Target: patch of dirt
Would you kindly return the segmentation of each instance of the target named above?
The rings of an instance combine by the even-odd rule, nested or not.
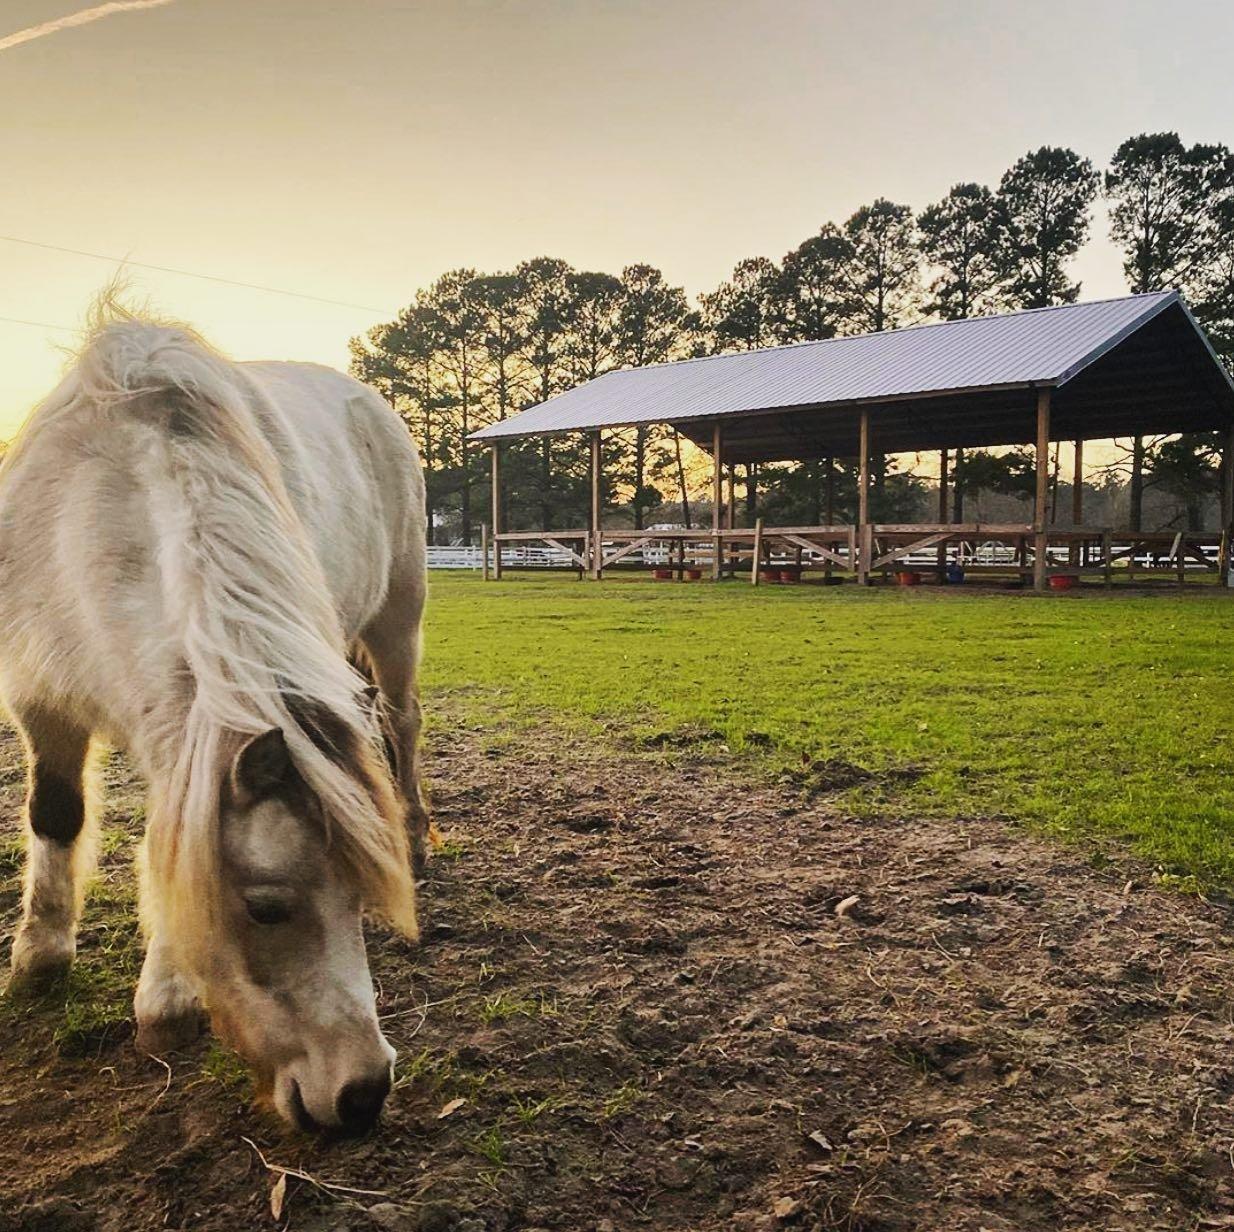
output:
[[[697,724],[684,724],[673,728],[648,734],[639,739],[638,746],[647,749],[680,749],[697,750],[702,744],[724,744],[726,740],[724,733],[716,729]]]
[[[0,1016],[0,1229],[120,1232],[161,1228],[434,1231],[805,1229],[877,1232],[1234,1228],[1234,967],[1226,909],[1138,887],[994,820],[855,822],[783,785],[754,786],[713,765],[666,767],[664,757],[590,748],[548,732],[506,743],[440,716],[431,755],[435,805],[448,842],[424,889],[425,941],[418,950],[376,934],[371,946],[385,1029],[399,1052],[398,1085],[379,1131],[360,1143],[320,1143],[290,1134],[248,1105],[203,1044],[165,1069],[135,1056],[124,1020],[64,1047],[55,1008]],[[276,1222],[265,1160],[349,1189],[324,1189],[292,1176]],[[129,884],[123,848],[105,858],[105,892],[121,895]],[[83,958],[98,963],[115,930],[84,933]],[[132,780],[115,771],[120,810],[135,829]],[[21,783],[0,774],[5,808],[17,811]],[[17,908],[11,879],[2,900],[9,936]]]

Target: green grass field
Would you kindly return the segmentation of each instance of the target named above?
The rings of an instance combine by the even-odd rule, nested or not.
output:
[[[521,724],[538,723],[675,753],[687,745],[730,753],[753,773],[844,782],[847,762],[873,774],[838,794],[839,805],[856,813],[1005,815],[1112,853],[1120,841],[1189,885],[1234,888],[1234,596],[1210,592],[1062,596],[923,590],[751,587],[745,582],[679,584],[612,578],[598,585],[565,577],[515,577],[487,586],[474,575],[433,572],[423,679],[429,698],[442,694],[515,741]]]

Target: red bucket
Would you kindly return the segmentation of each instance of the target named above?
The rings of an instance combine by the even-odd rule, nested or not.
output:
[[[793,584],[800,582],[801,578],[800,572],[795,569],[788,569],[779,571],[779,579],[782,583]]]
[[[896,573],[896,581],[899,586],[909,587],[921,584],[921,574],[915,571],[901,570]]]
[[[1073,589],[1076,587],[1078,579],[1072,575],[1055,575],[1048,579],[1050,589],[1057,591],[1064,591]]]
[[[702,570],[697,568],[688,568],[683,572],[686,579],[696,581],[702,579]]]
[[[658,568],[653,570],[653,578],[656,580],[673,580],[674,574],[673,569],[666,569]]]
[[[780,571],[773,569],[764,569],[760,571],[760,581],[768,583],[778,583],[781,578]]]

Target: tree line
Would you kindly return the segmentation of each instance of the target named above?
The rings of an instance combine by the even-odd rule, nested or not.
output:
[[[760,256],[739,261],[729,279],[694,302],[650,264],[630,264],[618,274],[578,270],[556,257],[531,258],[506,274],[454,269],[418,293],[398,317],[351,341],[352,372],[378,388],[405,418],[422,452],[435,537],[476,539],[487,454],[466,439],[471,432],[611,370],[704,355],[885,330],[912,324],[1075,302],[1081,290],[1069,266],[1088,239],[1094,211],[1103,198],[1129,289],[1138,293],[1180,289],[1227,364],[1234,367],[1234,156],[1225,145],[1186,145],[1175,132],[1133,136],[1118,147],[1104,173],[1071,149],[1043,147],[1021,157],[994,187],[964,182],[921,211],[880,197],[839,224],[829,222],[778,261]],[[655,513],[691,522],[691,452],[671,429],[649,426],[605,434],[605,502],[624,505],[637,528]],[[589,498],[586,452],[568,437],[511,443],[505,451],[506,527],[549,527],[584,522]],[[1179,494],[1180,518],[1199,519],[1203,495],[1217,490],[1219,443],[1213,433],[1181,438],[1136,438],[1111,469],[1127,476],[1131,525],[1140,528],[1146,488]],[[747,513],[817,523],[823,515],[824,468],[818,463],[762,465],[746,486]],[[954,475],[960,507],[966,490],[1019,491],[1026,481],[1024,451],[962,454]],[[894,520],[916,513],[926,485],[877,456],[872,465],[874,516]],[[857,501],[853,460],[838,460],[832,490],[836,518],[852,519]]]

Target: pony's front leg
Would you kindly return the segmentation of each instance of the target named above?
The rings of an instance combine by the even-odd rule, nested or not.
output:
[[[360,639],[368,656],[376,682],[386,703],[386,715],[391,731],[397,781],[408,808],[409,837],[414,869],[417,875],[423,874],[428,856],[431,815],[422,790],[420,768],[420,739],[422,716],[416,683],[416,673],[419,654],[420,622],[424,601],[424,580],[392,585],[385,607],[362,633]]]
[[[77,922],[82,904],[84,879],[93,853],[86,806],[85,770],[90,734],[56,716],[37,710],[25,710],[16,715],[26,741],[28,765],[27,805],[28,845],[21,921],[14,937],[11,958],[13,988],[39,985],[66,973],[75,955]]]
[[[137,1028],[136,1045],[138,1050],[154,1056],[189,1045],[199,1034],[203,1025],[204,1013],[190,983],[177,968],[170,948],[155,934],[149,942],[135,997],[134,1006]]]

